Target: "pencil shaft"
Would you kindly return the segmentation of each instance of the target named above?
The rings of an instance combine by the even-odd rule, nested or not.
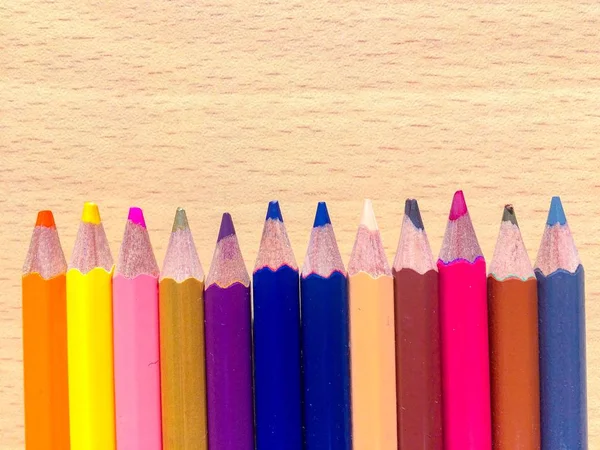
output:
[[[522,280],[515,278],[499,281],[490,275],[488,282],[489,321],[490,339],[490,367],[494,450],[540,450],[539,360],[538,339],[537,284],[535,279]]]
[[[398,438],[400,450],[420,449],[425,450],[443,450],[441,350],[439,312],[438,273],[434,269],[421,274],[411,269],[402,269],[394,272],[395,294],[395,315],[396,343]]]
[[[113,280],[113,322],[116,434],[117,448],[125,450],[158,450],[162,449],[161,424],[159,342],[158,303],[158,292],[157,277],[149,275],[140,275],[131,279],[117,274]]]
[[[491,422],[489,368],[486,269],[484,258],[479,257],[472,263],[465,260],[457,260],[449,264],[438,261],[440,292],[441,334],[442,346],[444,428],[444,444],[446,450],[491,450]]]
[[[587,442],[586,368],[584,286],[584,271],[581,264],[574,274],[560,269],[546,277],[536,269],[538,283],[540,360],[541,410],[541,429],[542,449],[547,450],[587,450]]]
[[[205,293],[205,315],[206,337],[208,408],[209,448],[223,450],[250,450],[254,449],[251,353],[251,308],[249,287],[238,282],[226,288],[222,288],[215,284],[208,287]]]
[[[208,450],[206,401],[206,389],[203,282],[197,279],[189,278],[180,283],[168,278],[160,281],[159,289],[161,378],[163,450]]]
[[[314,274],[303,277],[301,282],[302,304],[302,341],[304,405],[305,445],[306,450],[350,450],[352,446],[351,431],[350,374],[347,278],[339,272],[335,272],[327,278]]]
[[[68,360],[71,450],[115,450],[115,430],[113,364],[112,309],[112,271],[107,271],[103,268],[95,268],[85,274],[76,269],[70,269],[66,275],[67,300]]]
[[[25,414],[25,437],[27,449],[46,450],[69,450],[69,418],[68,395],[67,351],[66,298],[66,278],[64,273],[49,279],[44,279],[37,273],[30,273],[22,278],[23,308],[23,347]]]
[[[300,343],[300,323],[299,278],[298,271],[285,265],[274,271],[267,267],[256,271],[253,276],[254,308],[254,359],[257,450],[302,450]]]
[[[370,450],[374,448],[381,450],[398,450],[396,415],[396,403],[394,327],[393,277],[385,275],[375,278],[363,271],[349,277],[350,330],[352,402],[352,441],[354,450]]]

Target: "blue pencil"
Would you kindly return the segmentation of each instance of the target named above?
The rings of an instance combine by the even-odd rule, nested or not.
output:
[[[302,302],[302,337],[305,444],[305,450],[350,450],[352,446],[351,427],[349,338],[347,278],[325,202],[320,202],[318,206],[314,224],[302,272],[301,282]]]
[[[254,350],[255,402],[257,450],[302,450],[300,338],[299,272],[287,234],[278,202],[273,200],[269,205],[257,260],[253,276],[254,308]]]
[[[585,314],[584,273],[559,197],[553,197],[551,204],[547,222],[537,259],[535,272],[538,282],[540,361],[541,413],[541,431],[542,449],[547,450],[587,450],[586,364],[585,335]]]

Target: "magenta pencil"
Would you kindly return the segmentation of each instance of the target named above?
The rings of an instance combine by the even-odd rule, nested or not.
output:
[[[488,332],[486,264],[475,234],[462,191],[457,191],[454,197],[444,238],[438,261],[442,352],[444,446],[446,450],[491,450],[491,424]]]
[[[117,449],[122,450],[158,450],[162,449],[159,349],[158,286],[159,269],[152,250],[142,210],[133,206],[130,210],[113,282],[113,324],[116,431]]]

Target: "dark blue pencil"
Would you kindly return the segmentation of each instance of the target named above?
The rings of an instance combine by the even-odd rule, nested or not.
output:
[[[584,271],[566,220],[560,199],[553,197],[548,218],[537,259],[535,272],[538,281],[541,407],[541,440],[543,450],[587,450],[586,369]]]
[[[302,272],[301,282],[302,302],[302,336],[304,396],[303,400],[306,450],[350,450],[352,446],[351,430],[350,376],[347,278],[325,203],[321,202],[318,206],[315,220]]]
[[[273,200],[269,205],[257,260],[253,276],[254,308],[254,350],[255,402],[257,450],[302,450],[300,331],[299,276],[297,266],[284,224],[278,202]]]

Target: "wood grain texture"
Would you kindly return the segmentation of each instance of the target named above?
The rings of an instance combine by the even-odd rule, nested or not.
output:
[[[248,268],[256,256],[268,199],[279,198],[298,261],[302,262],[317,200],[327,200],[344,259],[348,261],[364,197],[372,197],[389,258],[396,248],[405,196],[417,196],[435,254],[439,249],[453,190],[464,188],[483,251],[491,258],[504,202],[514,202],[530,257],[535,258],[551,194],[561,195],[587,274],[587,305],[590,448],[600,448],[600,316],[600,215],[600,8],[596,2],[566,1],[483,3],[472,0],[456,2],[300,1],[83,1],[5,0],[0,8],[0,344],[0,449],[17,449],[23,446],[23,412],[20,273],[37,209],[52,208],[66,254],[70,256],[83,200],[98,201],[113,251],[117,252],[129,205],[143,206],[158,260],[162,262],[176,205],[185,205],[205,269],[209,265],[222,211],[232,212]]]

